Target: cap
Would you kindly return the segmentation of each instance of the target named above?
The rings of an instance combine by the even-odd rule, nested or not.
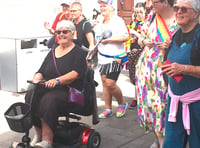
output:
[[[62,0],[61,6],[70,6],[70,4],[69,0],[64,0],[63,2]]]
[[[112,5],[113,1],[114,0],[98,0],[98,3],[102,2],[107,4]]]

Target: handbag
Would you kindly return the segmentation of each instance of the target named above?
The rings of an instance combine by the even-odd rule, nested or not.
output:
[[[71,103],[75,103],[81,106],[84,106],[84,95],[83,91],[79,91],[78,89],[71,87],[70,86],[69,93],[68,102]]]
[[[75,88],[67,86],[69,87],[69,91],[68,102],[71,103],[75,103],[81,106],[84,106],[84,89],[81,91]],[[59,76],[61,75],[59,71],[58,70],[55,58],[54,52],[52,49],[52,51],[54,62],[55,67],[57,72]]]
[[[129,61],[128,57],[127,52],[122,52],[124,53],[114,56],[115,61],[119,64],[122,65],[126,65],[124,64],[128,63],[128,59]]]

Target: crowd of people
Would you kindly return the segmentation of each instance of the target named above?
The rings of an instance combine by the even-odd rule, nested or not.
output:
[[[37,89],[35,94],[36,98],[32,105],[33,110],[32,114],[35,131],[35,135],[30,145],[33,147],[44,148],[53,148],[53,138],[59,115],[67,112],[70,107],[66,100],[69,95],[69,85],[74,87],[79,90],[83,89],[84,78],[87,67],[87,52],[83,50],[83,46],[91,50],[95,47],[95,43],[102,35],[104,31],[109,30],[112,32],[112,37],[103,40],[98,47],[98,70],[100,75],[103,88],[103,97],[105,104],[105,108],[103,112],[99,114],[99,118],[105,119],[113,116],[112,107],[112,99],[115,98],[118,104],[116,115],[117,119],[123,117],[127,111],[128,103],[123,97],[123,93],[117,83],[120,73],[124,66],[120,56],[126,52],[129,59],[128,69],[131,83],[135,86],[135,96],[130,104],[131,107],[137,108],[138,118],[140,125],[144,128],[146,132],[153,131],[155,138],[150,148],[185,148],[188,140],[190,148],[197,148],[200,144],[200,76],[200,16],[200,0],[148,0],[144,3],[140,2],[135,5],[131,23],[126,25],[124,20],[120,17],[116,15],[112,0],[98,0],[102,19],[94,27],[84,15],[82,11],[82,5],[80,2],[66,3],[61,4],[63,11],[57,15],[53,24],[45,22],[45,28],[54,36],[52,50],[49,52],[41,66],[34,76],[32,81],[36,83],[45,79],[45,87]],[[33,90],[30,90],[25,97],[26,102],[30,102],[30,96]],[[92,56],[96,55],[93,52]]]

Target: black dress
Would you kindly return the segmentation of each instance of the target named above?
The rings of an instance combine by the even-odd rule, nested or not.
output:
[[[53,89],[48,89],[43,86],[38,86],[36,87],[32,103],[31,105],[32,107],[31,113],[32,111],[33,123],[34,125],[41,128],[41,123],[40,118],[43,118],[50,128],[54,131],[56,127],[57,123],[58,116],[66,113],[70,107],[68,101],[67,101],[69,89],[66,85],[60,86]],[[73,70],[77,72],[78,73],[80,78],[74,81],[69,85],[80,90],[83,88],[83,83],[84,77],[87,67],[85,56],[85,51],[82,50],[79,46],[75,46],[70,52],[63,56],[59,58],[55,58],[56,62],[57,68],[60,74],[63,75]],[[56,70],[54,62],[53,57],[52,51],[51,50],[46,57],[40,68],[38,72],[43,74],[43,75],[46,81],[47,80],[55,78],[59,76],[58,72]],[[25,98],[26,102],[30,103],[31,97],[33,90],[30,90],[27,94]],[[56,51],[54,50],[53,50],[54,53]]]

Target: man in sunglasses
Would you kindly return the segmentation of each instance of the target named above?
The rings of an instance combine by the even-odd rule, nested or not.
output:
[[[70,9],[71,17],[76,27],[76,29],[74,34],[75,44],[76,42],[79,46],[83,46],[90,49],[93,49],[94,45],[94,33],[92,29],[92,27],[90,23],[85,17],[82,13],[82,4],[79,2],[73,2],[71,5]]]
[[[200,27],[199,22],[200,4],[200,0],[177,0],[173,8],[175,13],[176,21],[180,28],[174,36],[171,47],[170,47],[168,52],[167,59],[172,64],[167,64],[162,66],[162,72],[168,74],[168,102],[166,111],[165,130],[165,138],[163,148],[186,148],[186,145],[189,141],[189,148],[200,148],[200,84]],[[177,77],[182,78],[177,83],[176,79]]]

